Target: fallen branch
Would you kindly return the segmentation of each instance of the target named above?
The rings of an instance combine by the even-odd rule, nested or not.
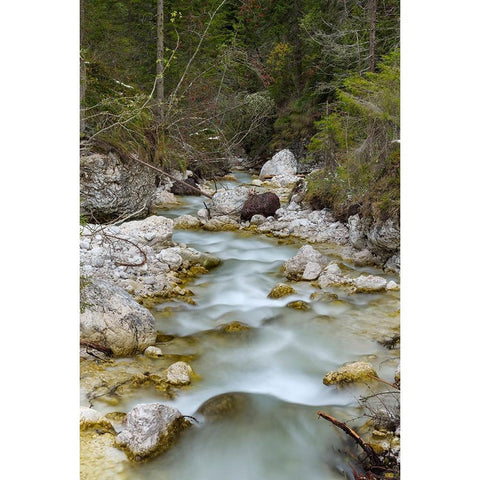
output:
[[[342,430],[354,440],[364,451],[372,462],[374,466],[382,466],[383,463],[370,445],[363,441],[363,439],[353,430],[349,426],[335,418],[321,411],[316,411],[317,415],[329,421]]]
[[[368,376],[373,379],[385,384],[395,389],[396,390],[400,390],[398,387],[393,384],[389,382],[379,378],[380,377],[374,376],[376,375],[369,374]]]

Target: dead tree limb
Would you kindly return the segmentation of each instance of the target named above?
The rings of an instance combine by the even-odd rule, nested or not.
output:
[[[400,390],[398,387],[391,383],[385,380],[381,379],[378,377],[371,374],[368,375],[368,376],[373,379],[385,384],[395,389],[396,390]]]
[[[321,411],[316,411],[317,415],[329,421],[342,430],[354,440],[362,449],[367,455],[371,461],[375,466],[379,466],[383,465],[383,463],[374,451],[372,447],[368,444],[353,430],[349,426],[335,418]]]

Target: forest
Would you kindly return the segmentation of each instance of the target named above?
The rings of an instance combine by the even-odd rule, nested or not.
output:
[[[313,208],[329,207],[341,221],[356,213],[382,220],[399,217],[400,201],[400,0],[206,0],[202,1],[138,0],[80,0],[81,35],[81,137],[84,144],[113,148],[134,153],[147,162],[165,169],[191,170],[201,178],[213,178],[228,172],[228,158],[243,157],[252,168],[258,168],[277,151],[288,147],[300,161],[300,172],[307,175],[308,199]]]

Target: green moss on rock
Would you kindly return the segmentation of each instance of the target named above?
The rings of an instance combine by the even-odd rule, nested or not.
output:
[[[364,382],[373,381],[372,377],[379,377],[371,364],[366,362],[359,362],[361,361],[347,364],[334,371],[327,373],[323,380],[324,385],[345,384],[359,382]]]
[[[273,287],[273,288],[268,295],[268,298],[278,299],[286,296],[291,295],[296,293],[296,290],[291,286],[287,284],[280,283]]]

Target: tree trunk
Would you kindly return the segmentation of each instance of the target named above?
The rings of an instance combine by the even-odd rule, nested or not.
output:
[[[164,0],[157,0],[157,52],[156,75],[156,101],[157,119],[159,123],[163,124],[164,120]]]
[[[86,82],[86,68],[85,61],[82,55],[82,52],[80,51],[80,134],[83,135],[85,132],[85,104]],[[83,46],[84,38],[83,40],[84,18],[84,0],[80,0],[80,50],[81,50]]]
[[[376,18],[377,0],[369,0],[369,4],[368,6],[370,27],[369,32],[370,33],[369,38],[369,71],[372,72],[375,70],[375,43],[376,27],[375,22],[376,24]]]

